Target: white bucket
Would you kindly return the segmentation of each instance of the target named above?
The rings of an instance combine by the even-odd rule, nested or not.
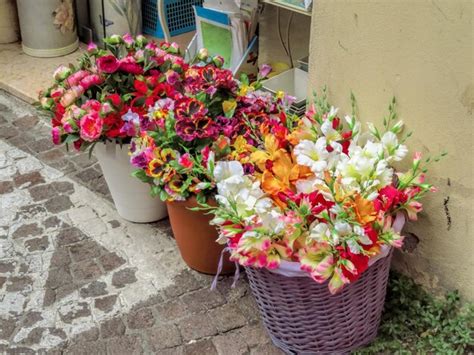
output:
[[[110,142],[105,143],[107,144],[99,143],[94,147],[94,151],[101,167],[117,210],[120,216],[128,221],[140,223],[146,223],[156,221],[165,218],[167,215],[166,205],[158,197],[154,198],[150,196],[150,190],[149,186],[131,175],[135,168],[130,164],[128,152],[129,145],[120,145]]]

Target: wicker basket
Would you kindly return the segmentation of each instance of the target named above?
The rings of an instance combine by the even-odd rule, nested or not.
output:
[[[288,277],[271,272],[266,269],[246,268],[251,289],[255,297],[266,328],[274,344],[289,354],[343,354],[351,351],[370,342],[375,338],[380,321],[383,308],[392,252],[391,250],[387,257],[382,258],[369,267],[357,281],[343,288],[342,292],[335,295],[329,293],[327,282],[319,284],[308,277]]]

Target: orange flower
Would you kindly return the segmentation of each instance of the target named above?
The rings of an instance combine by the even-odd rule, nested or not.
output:
[[[356,194],[355,197],[348,205],[353,208],[356,214],[356,217],[359,223],[363,225],[373,222],[376,218],[377,213],[374,206],[373,202],[363,198],[360,194]]]

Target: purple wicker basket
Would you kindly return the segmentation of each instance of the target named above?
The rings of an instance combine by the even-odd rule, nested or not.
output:
[[[341,292],[335,295],[329,293],[327,282],[319,284],[308,277],[288,277],[262,269],[247,267],[246,270],[252,291],[255,297],[266,328],[274,344],[289,354],[344,354],[371,342],[376,336],[380,321],[384,303],[392,251],[389,255],[377,261],[365,271],[361,277],[352,284],[345,286]]]

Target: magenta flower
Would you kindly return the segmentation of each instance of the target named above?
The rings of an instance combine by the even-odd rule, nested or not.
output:
[[[139,65],[136,62],[135,58],[131,56],[129,56],[124,58],[119,61],[119,67],[120,71],[137,75],[143,74],[143,68]]]
[[[88,75],[89,75],[89,72],[85,70],[80,70],[75,73],[71,74],[66,80],[66,84],[70,87],[77,86],[82,79]]]
[[[133,45],[134,41],[132,36],[128,33],[126,33],[122,38],[124,42],[127,46],[129,46]]]
[[[116,57],[112,55],[108,55],[101,57],[96,60],[97,66],[100,72],[111,73],[112,73],[116,72],[119,68],[120,64]]]
[[[60,135],[61,135],[59,127],[53,127],[51,131],[52,136],[52,140],[55,145],[57,145],[61,144],[61,139]]]
[[[94,52],[96,51],[98,47],[97,46],[94,42],[90,42],[87,47],[87,51],[90,52]]]

